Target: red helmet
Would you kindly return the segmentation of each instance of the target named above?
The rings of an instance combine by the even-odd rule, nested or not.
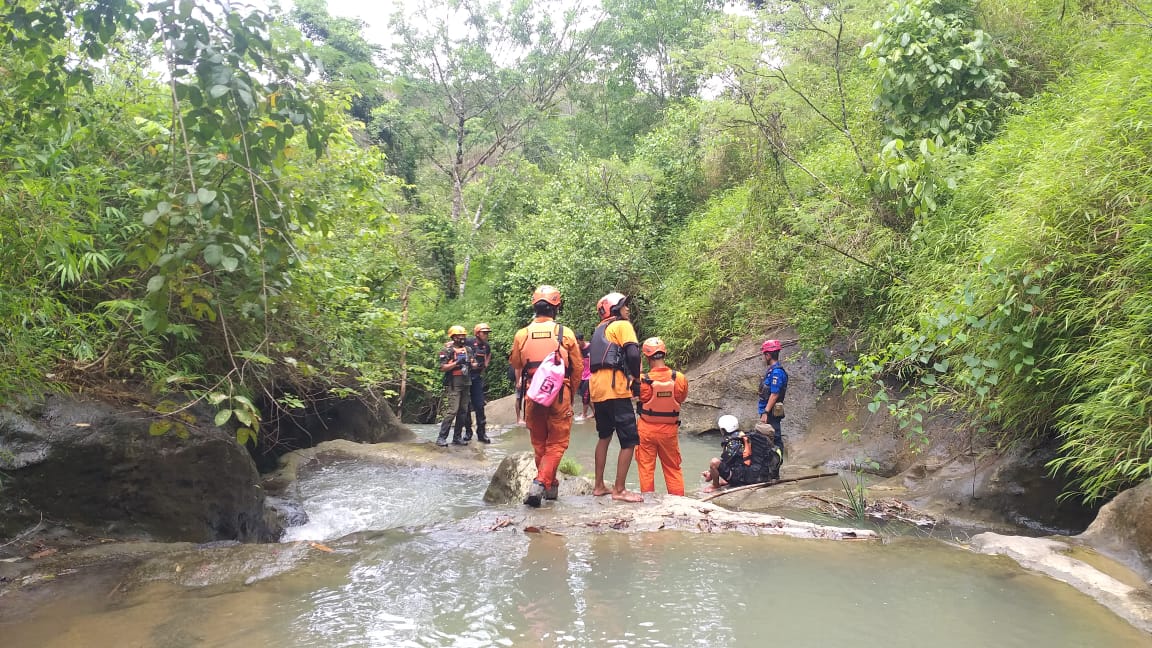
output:
[[[625,304],[628,299],[624,294],[616,292],[612,292],[601,298],[597,303],[597,310],[602,320],[603,319],[610,317],[613,310]]]
[[[642,352],[645,357],[650,357],[658,353],[666,353],[666,347],[664,342],[658,337],[650,337],[643,342],[642,347]]]
[[[764,342],[761,347],[761,352],[766,353],[778,351],[782,349],[782,343],[778,340],[772,339]]]
[[[531,304],[534,305],[540,301],[544,301],[554,306],[560,306],[562,300],[560,291],[551,285],[540,285],[532,294]]]

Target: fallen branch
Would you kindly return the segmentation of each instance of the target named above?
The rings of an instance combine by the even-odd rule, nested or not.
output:
[[[40,512],[40,519],[33,527],[18,534],[10,541],[0,545],[0,549],[5,548],[35,533],[42,526],[44,517],[43,512]]]
[[[834,476],[838,475],[838,473],[822,473],[818,474],[759,483],[739,486],[714,493],[701,498],[702,502],[709,501],[724,495],[742,491],[749,491],[781,484],[801,481],[811,479]]]

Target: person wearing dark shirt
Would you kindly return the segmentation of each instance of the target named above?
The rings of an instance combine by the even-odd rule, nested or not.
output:
[[[471,375],[470,395],[471,407],[475,417],[476,438],[481,442],[487,444],[492,442],[486,432],[485,395],[486,382],[485,373],[490,363],[491,351],[488,340],[491,329],[487,323],[479,323],[474,328],[474,338],[469,338],[469,344],[472,348],[474,353],[474,363]],[[464,432],[464,441],[470,441],[472,437],[472,427],[470,418]]]

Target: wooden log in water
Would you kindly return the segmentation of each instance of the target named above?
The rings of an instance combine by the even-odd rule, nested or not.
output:
[[[800,477],[783,479],[767,482],[744,485],[712,493],[702,498],[701,501],[709,501],[724,495],[742,491],[749,491],[781,484],[801,481],[805,480],[839,475],[837,473],[822,473]]]

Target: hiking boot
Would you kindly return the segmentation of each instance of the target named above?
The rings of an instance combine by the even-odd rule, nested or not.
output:
[[[558,500],[559,479],[558,478],[553,481],[552,485],[546,488],[544,494],[544,498],[547,500]]]
[[[545,488],[543,484],[537,480],[533,480],[524,503],[530,507],[539,508],[541,505],[541,501],[545,494]]]
[[[473,436],[473,433],[471,429],[465,429],[463,436],[463,442],[470,442]]]
[[[446,436],[439,436],[436,441],[436,445],[441,447],[445,447],[449,444]]]
[[[456,437],[451,440],[453,445],[463,446],[467,446],[470,442],[468,440],[459,438],[460,437]]]
[[[477,433],[477,438],[479,442],[486,444],[491,444],[492,442],[491,438],[486,435],[488,434],[480,432],[482,433]]]

